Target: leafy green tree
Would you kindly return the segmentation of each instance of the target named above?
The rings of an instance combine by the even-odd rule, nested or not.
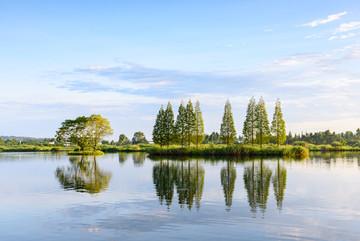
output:
[[[1,136],[0,138],[0,145],[4,145],[5,143],[5,142]]]
[[[59,129],[56,134],[56,138],[59,140],[67,140],[79,146],[81,151],[84,151],[87,146],[88,148],[91,144],[91,139],[90,126],[89,117],[82,116],[72,120],[68,119],[64,121]]]
[[[89,117],[89,132],[90,130],[92,144],[95,150],[96,150],[98,143],[106,136],[111,135],[113,134],[113,130],[110,125],[110,123],[108,119],[104,118],[100,115],[99,115],[94,114]]]
[[[257,138],[258,143],[260,146],[261,149],[262,145],[268,142],[271,136],[267,114],[265,106],[265,103],[262,97],[261,97],[256,107],[256,116],[257,124],[256,122]]]
[[[200,109],[200,103],[197,99],[195,107],[195,114],[194,133],[194,143],[196,144],[197,148],[199,144],[203,142],[205,138],[204,129],[204,124],[202,116],[202,113]]]
[[[217,132],[212,132],[209,137],[209,142],[215,144],[219,144],[221,143],[220,134]]]
[[[67,140],[79,146],[81,151],[83,151],[88,147],[94,147],[96,150],[97,145],[104,137],[113,133],[113,131],[108,120],[100,115],[95,115],[95,114],[88,117],[82,116],[77,118],[74,120],[69,119],[62,122],[62,125],[57,132],[56,135],[57,140]]]
[[[359,127],[356,131],[356,137],[360,139],[360,129]]]
[[[275,104],[275,111],[273,117],[272,125],[271,128],[271,132],[273,133],[277,146],[284,143],[286,139],[285,121],[283,119],[283,115],[281,109],[281,104],[279,100],[278,98]]]
[[[256,104],[255,99],[256,98],[252,97],[248,105],[247,111],[246,118],[244,122],[243,129],[243,133],[245,140],[246,143],[251,143],[251,145],[254,145],[255,144],[256,136],[256,126],[257,122],[256,117]]]
[[[233,117],[231,109],[231,105],[229,101],[230,100],[227,100],[225,105],[223,118],[220,130],[220,138],[228,145],[233,143],[236,138],[236,132],[234,124]]]
[[[119,145],[125,145],[130,144],[130,140],[127,138],[125,134],[120,134],[119,139]]]
[[[174,116],[170,102],[169,101],[166,109],[164,112],[164,117],[163,128],[164,138],[165,144],[166,144],[168,148],[170,144],[174,142],[175,137],[175,133]]]
[[[162,105],[157,116],[153,130],[153,141],[155,144],[159,144],[162,147],[165,143],[164,123],[165,122],[164,118],[165,116],[165,112]]]
[[[193,107],[191,100],[190,99],[186,107],[185,116],[185,141],[190,147],[190,145],[193,140],[193,134],[195,122],[195,115]]]
[[[184,105],[183,101],[181,101],[178,111],[178,113],[175,125],[175,130],[176,142],[182,145],[186,144],[185,143],[185,138],[186,120],[186,109]]]
[[[133,137],[132,140],[132,144],[136,144],[145,143],[147,144],[148,142],[145,137],[144,133],[139,131],[137,132],[135,132]]]

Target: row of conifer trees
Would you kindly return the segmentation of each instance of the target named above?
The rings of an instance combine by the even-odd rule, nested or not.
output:
[[[187,145],[194,144],[197,146],[203,142],[205,138],[204,129],[204,124],[200,107],[200,102],[197,100],[194,108],[190,99],[186,106],[182,100],[180,104],[177,117],[175,122],[174,114],[169,101],[165,110],[162,105],[156,119],[153,131],[153,142],[162,146],[168,146],[171,144],[176,144]],[[257,104],[252,96],[248,105],[246,118],[244,122],[243,129],[244,142],[251,145],[258,144],[261,146],[269,142],[272,137],[277,145],[283,144],[286,138],[285,123],[282,116],[281,105],[279,99],[276,101],[272,124],[270,129],[264,101],[262,96]],[[222,141],[228,145],[233,144],[236,137],[236,132],[230,103],[228,99],[225,105],[223,118],[220,130],[220,137]]]

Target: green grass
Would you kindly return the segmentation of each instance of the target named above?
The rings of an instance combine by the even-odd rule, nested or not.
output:
[[[144,152],[150,149],[155,147],[157,145],[151,144],[140,144],[136,145],[126,145],[122,146],[104,145],[99,145],[97,148],[105,153],[109,153],[126,152]]]
[[[1,151],[4,152],[42,152],[59,151],[66,151],[66,149],[62,147],[44,146],[26,145],[16,145],[12,146],[0,146],[0,153]]]
[[[202,145],[198,148],[194,147],[190,147],[172,146],[168,148],[164,148],[156,147],[148,150],[149,154],[153,156],[213,156],[221,156],[254,157],[260,156],[260,157],[270,156],[283,157],[281,156],[296,157],[303,157],[308,156],[309,152],[308,149],[300,146],[282,146],[278,147],[269,145],[262,148],[256,146],[238,145],[226,146],[222,145],[216,146]]]
[[[88,155],[95,156],[104,155],[104,152],[100,151],[101,150],[98,150],[94,151],[71,151],[66,154],[71,155]]]

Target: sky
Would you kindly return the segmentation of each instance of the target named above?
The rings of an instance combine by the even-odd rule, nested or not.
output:
[[[271,123],[275,100],[280,99],[287,131],[295,133],[331,130],[338,132],[360,129],[360,1],[354,1],[219,1],[157,1],[136,0],[130,1],[27,1],[5,1],[0,2],[0,135],[43,137],[53,137],[63,121],[85,115],[99,114],[110,120],[115,135],[107,138],[116,140],[122,132],[131,139],[135,131],[142,131],[150,141],[156,116],[161,106],[171,102],[176,117],[180,101],[200,101],[206,133],[219,132],[225,103],[228,98],[231,104],[237,133],[241,134],[247,106],[252,96],[258,101],[261,97],[265,100],[268,116]]]

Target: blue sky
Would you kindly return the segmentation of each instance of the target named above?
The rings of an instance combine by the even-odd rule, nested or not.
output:
[[[288,132],[327,130],[338,131],[355,130],[360,127],[360,1],[145,1],[0,1],[0,135],[15,135],[41,137],[52,137],[65,119],[72,119],[81,115],[100,114],[110,120],[115,133],[110,139],[117,139],[119,134],[124,133],[130,138],[135,131],[143,131],[150,140],[156,115],[161,105],[171,101],[176,115],[180,100],[199,99],[203,113],[206,133],[219,130],[225,102],[228,98],[232,105],[237,133],[241,133],[247,105],[253,95],[257,100],[263,95],[271,122],[275,99],[280,98]]]

